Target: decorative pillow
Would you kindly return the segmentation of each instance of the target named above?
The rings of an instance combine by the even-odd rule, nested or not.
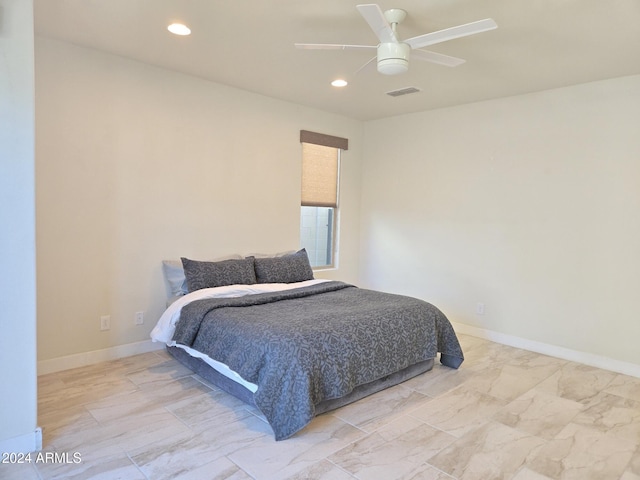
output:
[[[188,291],[183,267],[181,262],[176,260],[165,260],[162,262],[163,272],[166,280],[169,286],[171,297],[175,297],[185,295]]]
[[[237,259],[226,260],[215,262],[196,261],[181,257],[189,293],[200,289],[237,284],[256,284],[256,279],[253,258]]]
[[[163,260],[162,263],[164,276],[169,287],[170,297],[177,297],[189,293],[182,263],[180,260]],[[238,254],[235,254],[217,258],[209,261],[219,261],[231,259],[242,259],[243,257]]]
[[[295,253],[277,257],[265,258],[255,258],[254,264],[257,283],[291,283],[314,279],[313,271],[310,264],[306,250],[303,248]]]

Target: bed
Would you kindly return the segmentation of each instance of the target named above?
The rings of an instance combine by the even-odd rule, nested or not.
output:
[[[151,333],[152,340],[165,343],[170,354],[219,387],[259,409],[270,424],[276,440],[288,439],[309,424],[316,415],[339,407],[430,370],[438,353],[442,364],[458,369],[464,358],[453,328],[443,313],[431,304],[415,298],[360,288],[344,282],[314,279],[305,250],[285,255],[263,258],[250,257],[209,262],[182,259],[186,288],[168,307]]]

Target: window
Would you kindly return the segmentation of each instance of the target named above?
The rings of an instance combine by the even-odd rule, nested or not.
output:
[[[302,146],[302,181],[300,231],[300,246],[307,251],[312,267],[335,266],[336,235],[339,183],[340,157],[341,150],[346,150],[349,144],[346,139],[305,131],[300,131],[300,139]]]

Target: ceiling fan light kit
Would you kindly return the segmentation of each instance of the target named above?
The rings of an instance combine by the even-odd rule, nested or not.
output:
[[[407,71],[409,66],[409,62],[410,46],[404,43],[381,43],[377,49],[377,68],[380,73],[388,75],[394,75],[403,73]]]
[[[364,19],[369,25],[379,41],[378,45],[305,44],[295,43],[296,48],[307,49],[342,50],[349,49],[370,49],[377,48],[377,56],[370,60],[376,59],[378,72],[388,75],[395,75],[408,72],[409,64],[409,57],[411,50],[415,50],[415,58],[445,66],[454,67],[464,63],[463,59],[420,49],[427,46],[483,32],[497,28],[497,24],[490,18],[417,36],[401,41],[397,38],[397,27],[405,18],[407,14],[403,9],[391,9],[383,12],[377,4],[363,4],[356,7]]]

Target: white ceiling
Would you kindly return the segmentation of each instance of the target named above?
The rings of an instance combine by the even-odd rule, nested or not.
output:
[[[395,76],[380,75],[374,68],[354,74],[374,54],[370,51],[324,51],[295,49],[294,43],[376,44],[376,38],[356,9],[357,4],[367,2],[346,0],[94,0],[34,0],[36,34],[86,46],[250,91],[362,120],[372,119],[640,73],[640,0],[385,0],[379,3],[382,9],[401,8],[408,12],[407,19],[398,27],[401,39],[490,17],[498,23],[498,29],[432,46],[429,50],[467,59],[465,64],[452,68],[414,60],[406,74]],[[188,24],[194,33],[188,37],[177,37],[167,32],[166,25],[178,21]],[[409,86],[420,88],[422,92],[400,97],[389,97],[385,92]],[[330,81],[341,76],[351,83],[344,89],[331,88]]]

